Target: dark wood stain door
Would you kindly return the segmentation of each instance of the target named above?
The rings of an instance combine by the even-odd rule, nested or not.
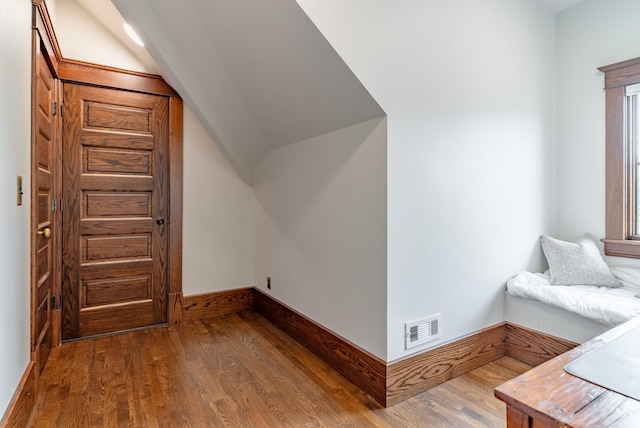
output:
[[[168,104],[167,97],[89,86],[64,83],[63,134],[63,212],[62,289],[63,295],[62,338],[66,340],[163,323],[167,321],[167,200]]]
[[[43,53],[44,47],[40,42],[40,37],[36,35],[36,45],[34,61],[33,88],[33,122],[32,175],[32,261],[31,265],[32,285],[31,299],[32,303],[31,350],[34,354],[38,373],[42,371],[51,350],[53,334],[52,311],[52,301],[56,285],[55,261],[57,256],[55,243],[58,233],[53,202],[55,191],[55,175],[57,147],[56,124],[55,118],[56,82]]]

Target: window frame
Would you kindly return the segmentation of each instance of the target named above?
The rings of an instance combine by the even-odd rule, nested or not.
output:
[[[635,224],[635,198],[634,150],[627,140],[628,127],[627,120],[627,97],[625,88],[630,85],[640,83],[640,57],[598,68],[598,70],[604,73],[606,106],[606,225],[604,243],[604,251],[606,255],[633,258],[640,258],[640,236],[636,235],[633,229]]]

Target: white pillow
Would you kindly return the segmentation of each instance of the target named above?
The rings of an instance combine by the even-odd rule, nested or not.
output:
[[[590,285],[617,288],[623,286],[610,271],[608,266],[602,257],[593,238],[590,234],[586,234],[576,243],[563,241],[544,235],[539,238],[549,265],[550,279],[551,285]]]

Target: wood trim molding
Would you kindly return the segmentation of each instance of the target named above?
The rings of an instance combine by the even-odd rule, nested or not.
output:
[[[254,310],[260,314],[335,369],[346,378],[372,397],[382,405],[386,407],[386,389],[387,367],[384,361],[362,349],[269,296],[258,289],[254,289]]]
[[[576,343],[506,322],[495,326],[490,327],[470,336],[389,365],[387,379],[387,406],[393,405],[449,380],[504,356],[508,356],[532,365],[539,365],[579,345]]]
[[[505,355],[506,349],[506,328],[504,323],[486,329],[467,337],[434,349],[430,350],[388,365],[387,384],[387,405],[391,406],[447,381],[493,361]]]
[[[604,253],[609,256],[627,257],[634,258],[640,258],[640,241],[634,240],[623,240],[607,239],[603,239],[600,241],[604,243]]]
[[[628,85],[630,79],[635,79],[640,73],[640,57],[601,67],[597,69],[605,74],[605,89]]]
[[[604,74],[605,85],[606,143],[606,222],[604,245],[605,255],[635,258],[640,258],[640,248],[637,244],[635,210],[634,161],[634,157],[632,145],[626,137],[628,100],[625,89],[626,85],[636,84],[640,82],[640,57],[599,68]]]
[[[33,9],[32,16],[32,27],[39,32],[42,42],[46,48],[47,54],[46,58],[57,78],[58,62],[62,57],[61,51],[55,33],[46,4],[44,0],[32,0]]]
[[[172,97],[177,97],[179,96],[172,87],[163,80],[161,76],[120,69],[81,61],[66,59],[60,59],[58,66],[58,70],[59,78],[69,82],[89,84],[100,86],[111,87],[139,92]]]
[[[29,426],[30,419],[32,415],[36,400],[36,371],[34,357],[28,364],[26,369],[10,403],[0,423],[0,427],[24,427]]]
[[[624,171],[626,158],[624,136],[624,103],[625,93],[624,86],[607,90],[605,95],[606,101],[606,173],[606,239],[623,242],[627,239],[628,221],[625,205],[627,186]],[[611,245],[605,241],[605,253],[609,254]]]
[[[540,332],[523,327],[515,324],[506,323],[506,350],[505,355],[516,359],[531,365],[536,366],[574,348],[580,344]]]
[[[184,303],[183,307],[184,321],[194,321],[206,318],[217,317],[249,310],[253,308],[254,291],[253,287],[218,292],[187,296],[183,299]]]
[[[184,297],[182,292],[172,293],[170,292],[168,296],[167,321],[168,324],[176,324],[180,323],[184,321],[184,314],[183,305]]]
[[[183,245],[182,241],[183,229],[183,112],[183,100],[177,97],[169,97],[169,154],[168,164],[169,172],[169,250],[168,259],[169,263],[168,282],[169,303],[167,317],[168,323],[173,324],[183,321],[182,266],[182,259]]]

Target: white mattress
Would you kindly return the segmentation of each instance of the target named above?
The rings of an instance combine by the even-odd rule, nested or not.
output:
[[[611,272],[621,281],[624,287],[616,288],[600,287],[585,285],[575,285],[567,286],[550,284],[550,277],[546,274],[540,273],[522,272],[507,282],[508,293],[514,296],[536,300],[580,315],[608,326],[615,326],[640,315],[640,274],[640,270],[629,268],[611,268]]]

